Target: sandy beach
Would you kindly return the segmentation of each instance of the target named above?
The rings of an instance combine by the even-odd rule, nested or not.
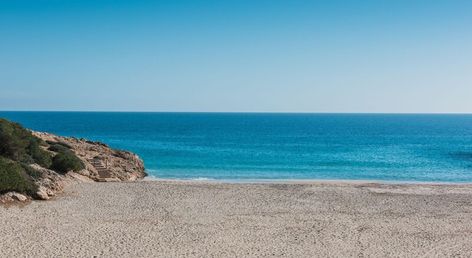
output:
[[[283,256],[292,257],[415,257],[472,256],[472,185],[387,184],[352,182],[227,183],[176,181],[142,181],[131,183],[83,183],[69,186],[64,194],[51,201],[35,201],[26,206],[0,207],[0,257],[240,257]]]

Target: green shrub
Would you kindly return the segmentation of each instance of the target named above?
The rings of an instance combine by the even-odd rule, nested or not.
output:
[[[49,153],[40,148],[40,145],[44,143],[38,138],[32,135],[32,133],[24,128],[20,125],[0,118],[0,156],[2,156],[18,162],[31,164],[32,163],[37,163],[44,167],[49,167],[51,163],[51,157]]]
[[[48,143],[50,145],[60,145],[68,149],[72,149],[72,146],[64,142],[61,142],[49,141],[49,140],[45,142]]]
[[[46,151],[40,148],[41,141],[32,141],[29,146],[28,151],[29,155],[32,157],[33,161],[43,167],[47,168],[51,166],[52,159],[50,154]]]
[[[68,152],[70,151],[69,148],[66,147],[61,144],[53,143],[55,144],[49,145],[51,146],[47,149],[54,152]]]
[[[85,168],[83,162],[70,150],[71,146],[62,142],[49,142],[47,143],[36,137],[28,130],[22,127],[20,124],[11,122],[4,119],[0,118],[0,193],[11,191],[16,191],[32,195],[37,191],[37,187],[32,180],[41,177],[41,173],[30,167],[28,164],[36,163],[43,167],[52,169],[60,173],[65,173],[69,171],[78,171]],[[41,148],[49,145],[49,150],[57,153],[53,158],[48,151]]]
[[[11,123],[4,119],[0,119],[0,155],[7,157],[13,160],[18,160],[22,158],[26,154],[25,151],[29,144],[28,138],[24,136],[19,124]]]
[[[42,173],[28,165],[28,164],[23,163],[19,165],[21,165],[23,169],[26,173],[28,175],[33,179],[35,180],[40,178],[42,177]]]
[[[57,172],[62,173],[66,173],[70,171],[79,171],[85,168],[85,167],[83,163],[75,154],[70,151],[66,151],[64,152],[60,152],[53,157],[52,162],[51,169]]]
[[[55,171],[61,173],[66,173],[69,171],[78,171],[84,169],[85,167],[82,161],[70,150],[70,146],[64,143],[60,142],[54,143],[49,141],[50,147],[47,149],[54,152],[57,152],[56,156],[54,156],[52,160],[52,164],[50,168]]]
[[[32,195],[37,191],[37,187],[32,180],[26,173],[21,165],[17,162],[0,157],[0,193],[3,193],[11,191],[15,191]]]

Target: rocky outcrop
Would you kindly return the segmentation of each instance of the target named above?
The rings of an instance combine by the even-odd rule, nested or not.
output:
[[[57,172],[42,167],[36,164],[32,164],[31,166],[38,174],[34,182],[38,185],[38,190],[36,193],[35,198],[43,200],[47,200],[54,196],[59,192],[62,192],[65,186],[69,183],[73,181],[67,174],[65,175],[58,174]]]
[[[39,132],[32,132],[35,136],[50,144],[55,143],[66,145],[82,160],[85,165],[85,169],[77,172],[79,174],[89,178],[95,181],[134,181],[142,178],[146,176],[143,162],[136,154],[126,151],[112,149],[105,144],[81,139],[57,136],[52,134]]]
[[[8,193],[1,195],[0,196],[0,204],[3,204],[15,202],[26,202],[30,200],[28,197],[22,194],[15,192],[8,192]]]
[[[47,143],[48,146],[58,144],[65,146],[77,156],[83,163],[85,168],[79,171],[70,171],[63,174],[41,166],[37,164],[30,165],[35,172],[34,181],[38,188],[37,192],[30,197],[14,192],[7,193],[0,196],[0,203],[17,202],[26,202],[33,198],[43,200],[47,200],[53,197],[58,193],[62,192],[67,185],[71,183],[88,182],[130,181],[134,181],[146,177],[143,161],[135,154],[127,151],[117,150],[111,148],[105,144],[86,140],[69,137],[63,137],[47,133],[39,132],[32,132],[32,134]],[[45,146],[42,148],[51,153],[52,157],[56,154]]]

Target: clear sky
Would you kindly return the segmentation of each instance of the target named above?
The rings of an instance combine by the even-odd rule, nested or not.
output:
[[[144,1],[14,0],[10,1],[0,0],[0,110],[80,110],[123,111],[190,111],[317,112],[472,112],[472,1],[443,0],[307,1],[292,0]]]

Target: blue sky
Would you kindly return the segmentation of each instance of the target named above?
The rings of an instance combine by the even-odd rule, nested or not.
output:
[[[0,0],[0,110],[184,111],[307,112],[472,112],[472,1],[442,0],[310,1],[287,0],[153,1],[65,1],[61,0],[11,1]]]

